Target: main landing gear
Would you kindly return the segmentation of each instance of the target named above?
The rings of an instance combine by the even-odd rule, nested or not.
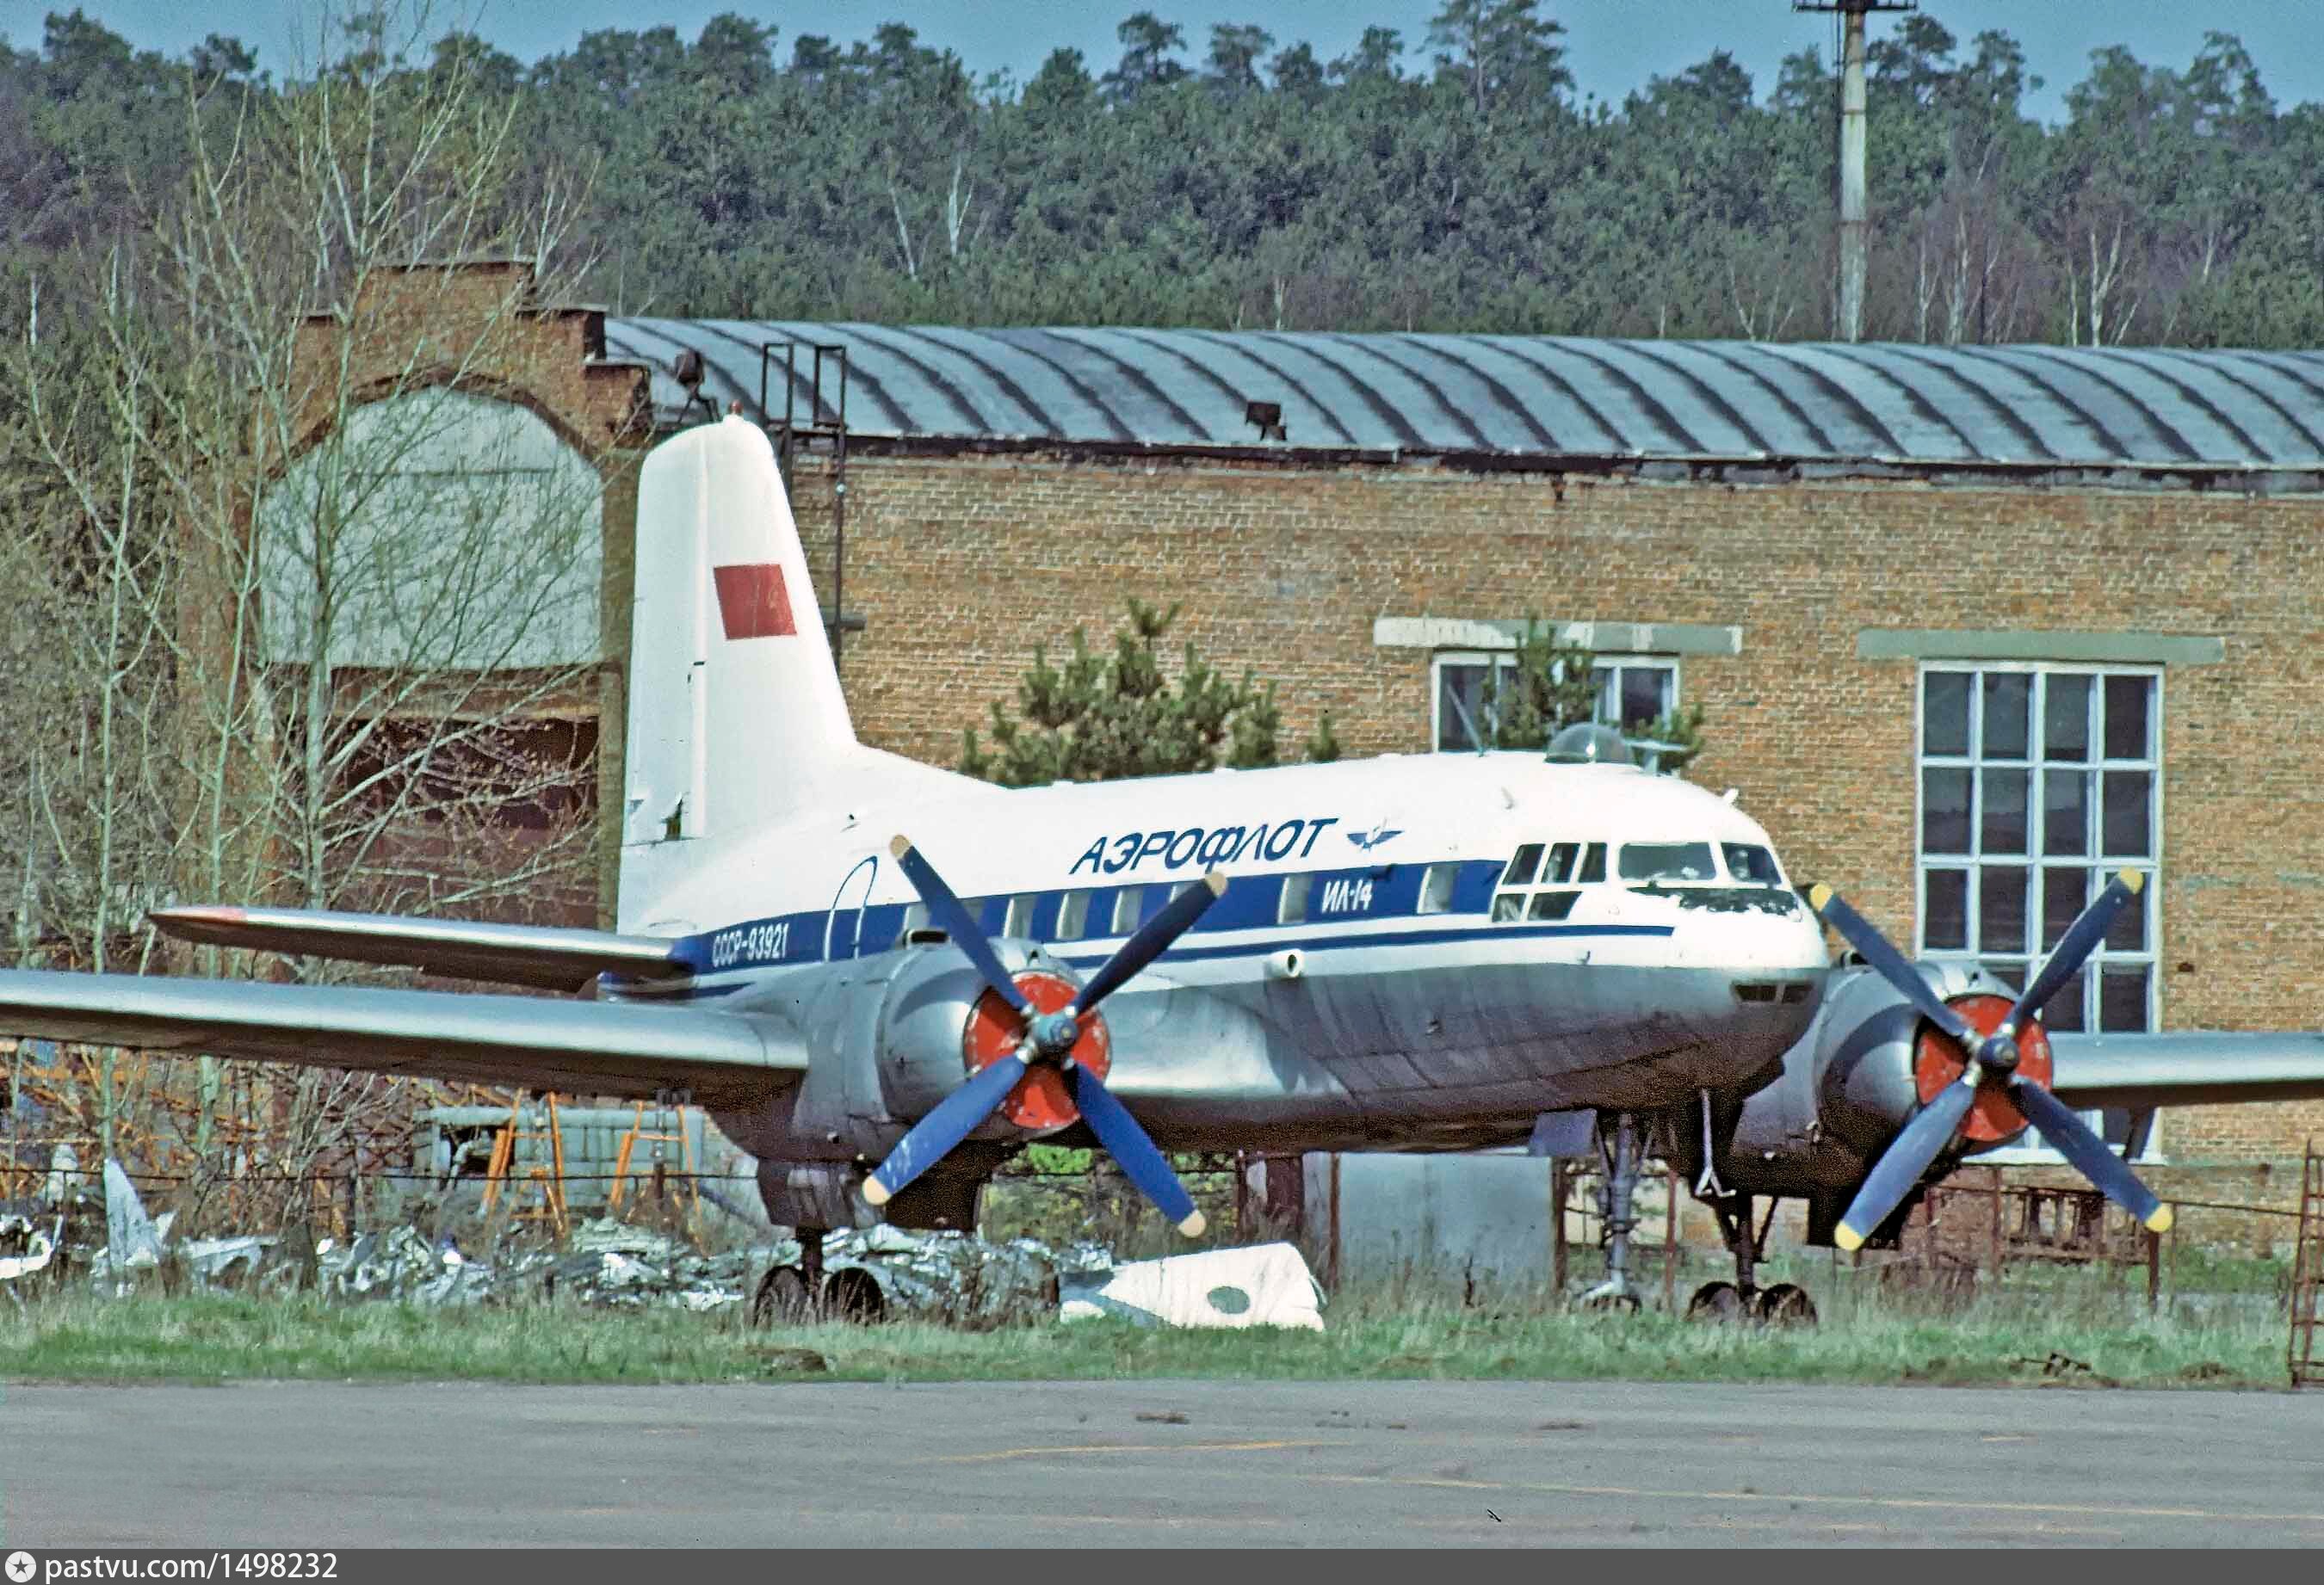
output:
[[[881,1322],[886,1314],[886,1296],[875,1276],[858,1266],[826,1274],[825,1243],[828,1230],[802,1226],[794,1230],[801,1249],[798,1265],[773,1267],[761,1281],[752,1299],[749,1318],[752,1328],[800,1324],[826,1320],[868,1324]]]
[[[1814,1325],[1817,1320],[1816,1309],[1807,1291],[1792,1283],[1778,1283],[1763,1289],[1756,1284],[1756,1267],[1764,1259],[1764,1248],[1779,1201],[1770,1197],[1764,1218],[1755,1218],[1756,1196],[1740,1193],[1709,1201],[1736,1265],[1737,1280],[1707,1282],[1693,1294],[1686,1309],[1689,1319],[1709,1321],[1739,1321],[1748,1319],[1780,1325]]]

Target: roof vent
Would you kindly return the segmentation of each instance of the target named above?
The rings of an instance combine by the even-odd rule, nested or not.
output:
[[[681,414],[689,410],[699,402],[710,417],[715,419],[716,409],[700,390],[706,375],[703,355],[696,349],[687,346],[678,353],[672,364],[672,373],[677,382],[687,394]]]
[[[1275,440],[1287,442],[1287,432],[1283,420],[1281,403],[1269,401],[1246,401],[1246,421],[1258,428],[1259,441]]]

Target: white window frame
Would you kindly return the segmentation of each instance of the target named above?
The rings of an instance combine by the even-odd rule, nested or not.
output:
[[[1648,668],[1666,673],[1669,677],[1665,710],[1674,714],[1682,707],[1683,669],[1679,655],[1667,653],[1610,652],[1592,655],[1592,669],[1616,672],[1616,679],[1611,685],[1612,712],[1608,711],[1609,688],[1601,686],[1596,718],[1602,724],[1619,726],[1618,669],[1627,667]],[[1432,752],[1476,752],[1478,748],[1447,749],[1443,747],[1445,692],[1443,672],[1447,665],[1486,667],[1494,674],[1513,668],[1515,650],[1446,650],[1432,654],[1430,671],[1430,727]]]
[[[1926,741],[1928,682],[1934,674],[2092,677],[2093,716],[2108,675],[2149,678],[2154,693],[2147,758],[2110,760],[2096,728],[2084,762],[2090,776],[2097,851],[2079,856],[2095,888],[2125,867],[2141,870],[2148,881],[2135,905],[2147,910],[2144,952],[2109,951],[2103,943],[2088,959],[2083,1027],[2097,1032],[2100,966],[2143,963],[2147,967],[2145,1029],[2151,1033],[2161,1028],[2163,962],[2162,889],[2165,798],[2163,769],[2167,699],[2164,669],[2156,665],[1960,659],[1924,661],[1919,668],[1914,702],[1914,955],[1931,962],[1978,965],[1990,961],[2024,959],[2019,983],[2043,962],[2043,901],[2035,887],[2027,888],[2027,952],[2021,954],[1973,950],[1980,939],[1978,871],[1983,867],[1982,806],[1975,797],[1976,778],[1988,762],[1982,756],[1983,686],[1971,683],[1966,755],[1929,755]],[[2105,769],[2144,770],[2151,776],[2150,852],[2144,857],[2103,853]],[[1969,852],[1926,852],[1925,771],[1930,769],[1968,769],[1973,779]],[[2045,867],[2073,868],[2072,862],[2045,866],[2043,850],[2046,806],[2040,778],[2046,685],[2037,680],[2028,690],[2027,830],[2023,866],[2034,880]],[[1969,872],[1963,914],[1970,949],[1927,947],[1929,872],[1965,869]],[[2013,1146],[1978,1157],[1990,1163],[2055,1163],[2063,1159],[2054,1148],[2044,1144]],[[2159,1116],[2151,1126],[2141,1164],[2163,1162]],[[2082,1114],[2094,1129],[2100,1129],[2101,1111]]]

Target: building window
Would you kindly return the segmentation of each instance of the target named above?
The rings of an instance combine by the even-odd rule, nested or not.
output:
[[[2148,880],[2081,971],[2041,1012],[2046,1027],[2057,1031],[2147,1032],[2157,1026],[2159,988],[2156,976],[2160,816],[2161,677],[2158,671],[1995,664],[1979,667],[1929,667],[1923,671],[1920,718],[1918,877],[1919,950],[1929,960],[1975,962],[2017,987],[2116,871],[2135,869]],[[2127,1113],[2107,1113],[2103,1130],[2117,1145],[2127,1136]]]
[[[1438,751],[1474,751],[1490,746],[1494,734],[1493,711],[1487,698],[1487,680],[1492,678],[1496,693],[1505,687],[1515,663],[1511,654],[1480,651],[1444,651],[1434,657],[1434,742]],[[1591,671],[1598,689],[1597,720],[1635,736],[1678,706],[1678,664],[1675,659],[1630,656],[1599,656]]]

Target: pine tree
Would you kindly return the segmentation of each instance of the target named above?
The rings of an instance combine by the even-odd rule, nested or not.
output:
[[[1482,689],[1485,714],[1490,728],[1492,746],[1499,749],[1543,749],[1564,727],[1596,720],[1600,691],[1592,651],[1583,646],[1561,641],[1554,628],[1529,621],[1508,668],[1495,668]],[[1644,726],[1624,733],[1632,742],[1652,743],[1655,768],[1665,773],[1679,773],[1702,750],[1702,706],[1666,713]]]
[[[1199,772],[1222,765],[1243,769],[1277,764],[1281,721],[1272,684],[1260,684],[1249,669],[1237,683],[1200,659],[1193,644],[1185,645],[1175,682],[1166,671],[1157,644],[1181,613],[1179,605],[1162,611],[1132,596],[1110,658],[1092,651],[1084,631],[1075,630],[1072,654],[1061,667],[1052,665],[1041,647],[1017,690],[1017,720],[997,702],[991,706],[991,751],[985,751],[974,728],[965,731],[961,771],[1003,785],[1018,787]],[[1310,760],[1337,759],[1341,751],[1327,714],[1306,746]]]

